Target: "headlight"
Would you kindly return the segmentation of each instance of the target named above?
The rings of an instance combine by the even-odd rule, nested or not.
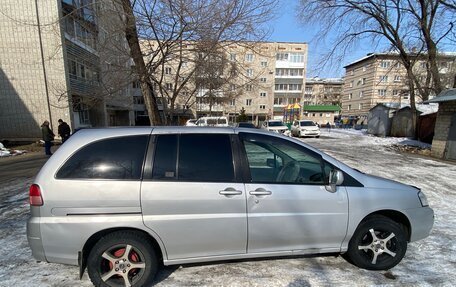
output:
[[[426,196],[423,192],[419,191],[418,194],[418,196],[423,207],[429,206],[428,201]]]

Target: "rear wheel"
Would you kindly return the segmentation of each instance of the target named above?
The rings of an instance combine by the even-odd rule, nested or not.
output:
[[[88,272],[91,280],[95,286],[108,286],[112,287],[123,286],[150,286],[157,271],[157,259],[152,245],[148,242],[148,238],[137,232],[122,231],[109,234],[98,241],[92,249],[88,257]]]
[[[396,222],[386,217],[380,215],[376,215],[370,217],[360,224],[354,234],[350,241],[348,250],[345,255],[349,262],[361,268],[372,270],[386,270],[392,268],[400,262],[406,253],[407,245],[407,241],[405,232],[402,226]]]

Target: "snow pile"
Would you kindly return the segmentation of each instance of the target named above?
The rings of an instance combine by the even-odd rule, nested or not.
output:
[[[26,153],[26,151],[24,150],[12,150],[5,148],[3,144],[0,141],[0,157],[6,157],[20,155]]]

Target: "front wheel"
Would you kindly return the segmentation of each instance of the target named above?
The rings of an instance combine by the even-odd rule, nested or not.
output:
[[[407,245],[406,235],[403,226],[384,216],[377,215],[370,217],[359,225],[350,241],[347,253],[345,254],[349,262],[361,268],[371,270],[386,270],[392,268],[400,262],[406,253]]]
[[[124,286],[149,286],[151,285],[157,271],[157,260],[154,249],[148,241],[148,238],[139,233],[126,231],[122,231],[109,234],[98,241],[92,249],[88,257],[88,271],[90,279],[95,286],[111,287]]]

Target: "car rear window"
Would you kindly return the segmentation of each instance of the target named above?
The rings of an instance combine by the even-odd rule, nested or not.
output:
[[[139,180],[141,177],[142,168],[148,141],[148,136],[135,136],[121,137],[102,140],[89,144],[79,150],[67,160],[63,166],[59,170],[56,175],[56,179],[108,179],[131,180]]]

